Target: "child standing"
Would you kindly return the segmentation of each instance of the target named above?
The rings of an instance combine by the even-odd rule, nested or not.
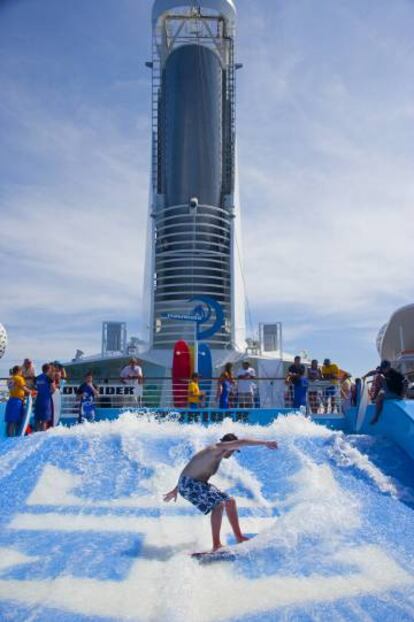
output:
[[[93,383],[93,376],[91,372],[88,372],[85,376],[85,381],[79,387],[77,391],[77,395],[80,399],[78,423],[83,423],[87,420],[92,423],[95,419],[95,400],[99,395],[98,389]]]
[[[199,385],[199,373],[192,373],[191,380],[188,386],[188,395],[187,399],[189,408],[192,409],[197,409],[202,402],[204,398],[204,392],[200,390]]]

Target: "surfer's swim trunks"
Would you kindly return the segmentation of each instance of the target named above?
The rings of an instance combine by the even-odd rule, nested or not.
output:
[[[209,483],[196,480],[183,475],[178,482],[178,491],[182,497],[194,505],[199,510],[206,515],[216,507],[216,506],[224,501],[230,500],[230,496],[226,493],[222,492],[213,485]]]

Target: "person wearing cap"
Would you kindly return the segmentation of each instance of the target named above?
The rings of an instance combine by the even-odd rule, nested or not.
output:
[[[272,449],[277,449],[278,445],[276,441],[264,441],[249,439],[238,439],[235,434],[227,433],[221,438],[219,442],[208,446],[193,456],[180,474],[177,485],[163,497],[165,502],[176,501],[178,494],[191,503],[201,512],[207,515],[211,512],[212,552],[216,551],[223,547],[220,536],[223,512],[225,511],[237,542],[240,543],[248,539],[242,532],[239,523],[236,501],[226,493],[221,491],[208,481],[217,471],[223,458],[228,459],[237,451],[246,446],[262,446]]]
[[[373,425],[377,423],[381,414],[385,400],[402,400],[407,386],[407,382],[404,376],[399,372],[391,367],[391,363],[387,360],[383,360],[378,368],[369,372],[363,376],[364,381],[368,377],[373,376],[377,376],[377,382],[380,386],[375,399],[375,413],[370,423]],[[378,376],[379,375],[383,378],[378,380]]]
[[[331,405],[330,412],[334,412],[336,404],[336,399],[335,399],[337,392],[338,381],[340,370],[339,372],[339,367],[328,358],[325,358],[323,364],[321,371],[323,381],[332,381],[332,384],[331,384],[325,388],[323,397],[324,399],[324,413],[327,414],[329,407],[329,401]]]

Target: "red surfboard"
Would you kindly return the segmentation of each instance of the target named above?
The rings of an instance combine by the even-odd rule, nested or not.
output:
[[[173,405],[178,408],[183,408],[187,407],[188,384],[191,373],[191,363],[190,350],[188,345],[184,340],[180,340],[175,343],[173,354],[172,375]]]

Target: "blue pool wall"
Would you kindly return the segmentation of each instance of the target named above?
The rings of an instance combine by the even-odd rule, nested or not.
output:
[[[389,400],[384,403],[384,408],[378,423],[374,425],[369,425],[374,413],[374,405],[369,405],[365,417],[362,427],[359,433],[374,436],[382,436],[391,440],[403,449],[414,461],[414,400]],[[216,423],[228,418],[233,420],[250,424],[268,425],[278,416],[296,412],[292,409],[282,408],[280,409],[257,409],[253,410],[243,409],[228,410],[212,409],[193,411],[178,409],[174,411],[183,423],[200,423],[206,425],[210,423]],[[356,433],[356,427],[357,408],[353,407],[346,412],[345,416],[315,417],[314,421],[335,430],[341,430],[348,434]],[[97,409],[97,420],[110,419],[116,419],[123,410],[106,408],[107,409]],[[0,438],[4,436],[4,417],[5,403],[0,403]],[[171,415],[171,410],[165,409],[154,409],[160,417]],[[69,424],[76,423],[76,417],[64,421]]]
[[[363,424],[359,433],[374,436],[382,436],[391,440],[406,451],[406,452],[414,461],[414,400],[388,400],[384,402],[384,407],[378,422],[374,425],[369,424],[374,415],[375,409],[375,405],[369,405],[366,412]],[[354,433],[356,424],[357,408],[351,408],[346,412],[344,431],[350,433]]]

